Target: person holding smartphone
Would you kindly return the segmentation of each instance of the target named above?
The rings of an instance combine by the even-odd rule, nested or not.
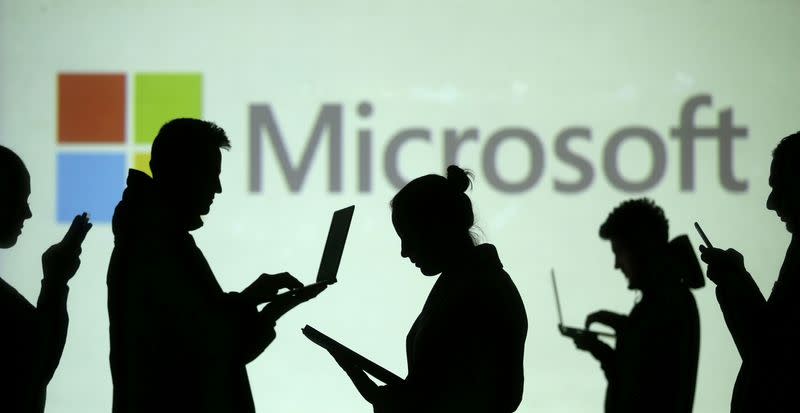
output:
[[[36,307],[30,303],[5,280],[6,274],[0,275],[0,383],[0,412],[43,412],[45,407],[46,388],[58,365],[65,345],[69,320],[66,306],[69,289],[67,283],[76,273],[80,265],[81,244],[91,227],[87,213],[75,217],[64,238],[46,250],[42,257],[43,275],[40,292]],[[8,249],[16,245],[26,220],[32,217],[28,202],[31,189],[30,176],[22,160],[10,149],[0,146],[0,249]]]
[[[774,211],[791,236],[783,264],[769,296],[765,299],[754,280],[745,267],[743,255],[734,249],[723,249],[700,245],[701,259],[708,264],[707,277],[716,284],[716,296],[729,330],[742,360],[731,398],[731,412],[781,412],[800,411],[797,393],[800,388],[800,328],[800,240],[798,236],[800,232],[800,131],[782,139],[773,152],[769,178],[770,192],[766,202],[767,209]]]
[[[402,382],[379,386],[368,377],[359,361],[346,353],[329,350],[351,379],[360,393],[373,407],[376,413],[409,412],[509,413],[516,410],[522,400],[523,382],[523,357],[527,328],[527,317],[522,300],[509,274],[504,270],[494,246],[489,244],[477,245],[471,229],[475,223],[471,201],[465,192],[471,184],[468,174],[458,166],[449,166],[446,177],[431,174],[415,179],[402,188],[391,201],[393,225],[401,242],[401,256],[410,260],[425,277],[438,276],[419,315],[408,333],[406,340],[408,375]]]

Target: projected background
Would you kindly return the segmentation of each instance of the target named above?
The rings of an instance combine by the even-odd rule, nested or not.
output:
[[[614,267],[610,246],[597,237],[597,229],[612,208],[627,197],[651,196],[667,211],[671,237],[686,233],[698,244],[690,223],[699,220],[716,246],[739,248],[763,292],[770,292],[789,239],[777,217],[765,208],[770,153],[779,138],[797,130],[800,61],[796,45],[800,4],[794,1],[548,2],[389,2],[123,1],[0,1],[0,142],[21,154],[31,173],[33,218],[27,222],[18,246],[1,254],[0,274],[33,302],[39,291],[41,253],[66,232],[66,219],[86,209],[96,222],[84,245],[81,269],[71,283],[69,336],[60,367],[48,389],[48,412],[108,412],[111,405],[105,276],[113,239],[108,221],[122,190],[127,168],[146,168],[149,145],[159,125],[173,116],[196,116],[216,122],[226,130],[234,145],[223,157],[222,191],[195,237],[224,288],[238,291],[262,272],[289,271],[305,282],[313,280],[332,210],[355,203],[356,210],[337,285],[278,322],[278,339],[248,369],[259,412],[371,411],[330,357],[299,333],[309,323],[401,375],[406,373],[404,339],[433,282],[400,257],[400,246],[390,222],[389,201],[402,181],[427,173],[441,173],[453,161],[477,174],[472,197],[483,242],[492,242],[523,296],[530,320],[525,363],[526,385],[521,411],[585,412],[601,410],[606,382],[597,363],[558,333],[548,270],[558,271],[566,322],[577,325],[594,309],[628,312],[636,298]],[[695,412],[716,412],[726,410],[739,361],[710,287],[695,292],[701,316],[702,337]]]

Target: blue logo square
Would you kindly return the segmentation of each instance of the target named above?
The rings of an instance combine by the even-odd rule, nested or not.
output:
[[[75,216],[85,211],[89,213],[93,222],[100,223],[110,223],[113,216],[114,209],[121,198],[122,192],[125,188],[126,170],[126,157],[124,153],[87,153],[63,152],[58,154],[57,161],[57,222],[62,223],[70,223]]]

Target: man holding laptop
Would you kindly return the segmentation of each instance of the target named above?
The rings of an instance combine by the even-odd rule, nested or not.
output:
[[[221,168],[221,148],[229,149],[230,143],[223,130],[212,123],[195,119],[175,119],[164,125],[153,142],[150,166],[154,178],[135,170],[130,171],[125,191],[113,217],[115,245],[110,262],[107,280],[111,346],[110,361],[114,387],[113,412],[254,412],[254,405],[245,366],[262,352],[276,336],[274,325],[281,316],[299,304],[316,296],[335,278],[304,288],[299,281],[287,273],[273,275],[263,274],[240,293],[224,293],[204,257],[189,232],[202,227],[201,216],[208,213],[215,194],[222,192],[219,176]],[[290,294],[276,294],[282,289],[296,290]],[[266,303],[261,311],[256,307]]]
[[[698,310],[690,288],[699,288],[704,284],[699,264],[686,235],[668,242],[668,222],[662,209],[651,200],[644,198],[625,201],[611,212],[600,228],[600,237],[610,241],[616,268],[622,272],[628,281],[628,289],[641,291],[641,297],[627,316],[607,311],[598,311],[587,316],[584,330],[559,326],[563,335],[570,336],[579,349],[587,351],[599,361],[608,381],[605,404],[605,413],[639,412],[688,413],[692,411],[698,362],[700,331]],[[599,333],[587,330],[593,323],[600,323],[614,330],[617,342],[613,348],[597,338]]]

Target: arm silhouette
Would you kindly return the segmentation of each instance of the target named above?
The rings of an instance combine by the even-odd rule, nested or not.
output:
[[[496,331],[490,327],[483,330],[476,335],[474,329],[466,328],[473,323],[463,319],[454,322],[460,325],[445,336],[448,342],[439,343],[441,349],[449,349],[437,353],[438,357],[419,374],[427,376],[413,380],[408,377],[404,383],[378,386],[354,360],[343,353],[330,352],[337,362],[347,374],[363,398],[372,404],[376,413],[388,413],[414,411],[423,413],[432,412],[451,412],[490,411],[497,408],[494,391],[502,373],[497,366],[497,355],[501,350],[494,344],[503,331]],[[492,320],[491,317],[476,316],[470,320]]]
[[[702,260],[708,264],[707,274],[710,280],[717,284],[716,295],[725,320],[740,355],[744,360],[755,354],[754,343],[762,335],[758,328],[763,322],[766,309],[766,301],[752,277],[745,268],[742,255],[737,251],[733,249],[724,250],[700,246]]]
[[[242,326],[242,333],[245,338],[242,344],[242,354],[246,363],[253,360],[266,349],[276,337],[275,326],[278,320],[284,315],[300,304],[313,298],[326,289],[327,285],[318,285],[304,290],[295,294],[284,294],[276,297],[277,290],[271,294],[255,300],[251,297],[245,297],[243,303],[246,308],[245,313],[239,316],[247,320]],[[287,275],[290,279],[281,275],[281,282],[292,286],[287,288],[297,288],[302,287],[302,283],[285,273],[281,273]],[[261,300],[270,301],[257,314],[253,303]],[[241,295],[247,295],[244,291]]]
[[[606,310],[600,310],[588,315],[585,321],[585,329],[589,329],[593,323],[597,323],[605,325],[615,330],[615,331],[618,336],[624,328],[628,318],[628,316]]]
[[[66,306],[68,291],[67,283],[76,273],[80,265],[81,244],[92,225],[86,213],[74,218],[71,225],[62,241],[49,247],[42,256],[43,276],[40,293],[37,303],[37,321],[38,341],[41,347],[41,378],[45,384],[50,381],[61,359],[66,340],[69,319]]]
[[[586,333],[577,335],[573,337],[573,341],[578,349],[589,352],[596,360],[600,362],[602,369],[607,380],[611,380],[615,376],[616,366],[614,355],[614,349],[609,345],[598,339],[597,335],[587,331]]]

